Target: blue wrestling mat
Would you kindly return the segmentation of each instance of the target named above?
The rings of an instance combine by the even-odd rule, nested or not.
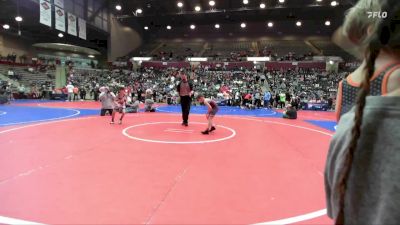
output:
[[[54,108],[37,107],[23,106],[13,106],[5,105],[0,107],[0,126],[7,126],[25,124],[29,123],[42,122],[64,119],[73,118],[84,116],[93,115],[99,115],[99,110],[85,109],[76,109]]]
[[[311,120],[306,120],[306,122],[310,123],[317,126],[328,130],[331,131],[335,132],[336,130],[337,123],[333,121],[327,121]]]
[[[240,107],[226,106],[219,106],[219,110],[217,114],[218,115],[235,115],[244,116],[265,117],[277,117],[281,118],[282,114],[273,110],[263,108],[250,110],[251,109],[241,109]],[[162,106],[158,107],[156,111],[158,112],[171,113],[181,113],[181,106],[179,105],[171,105],[169,106]],[[191,108],[190,113],[197,114],[206,114],[207,112],[207,107],[205,106],[191,106]]]

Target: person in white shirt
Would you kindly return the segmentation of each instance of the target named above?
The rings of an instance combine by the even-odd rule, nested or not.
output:
[[[19,98],[25,98],[25,93],[26,89],[24,85],[21,85],[18,89],[19,94]]]
[[[72,83],[70,83],[66,86],[68,94],[68,100],[66,101],[72,101],[73,99],[73,95],[74,85],[73,87]]]
[[[101,112],[100,114],[101,116],[105,116],[107,112],[111,116],[115,107],[115,103],[114,102],[116,98],[115,94],[113,92],[112,93],[108,87],[104,87],[100,88],[101,93],[99,97],[99,99],[102,104]]]

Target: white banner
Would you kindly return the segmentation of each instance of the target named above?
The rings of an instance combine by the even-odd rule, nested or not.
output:
[[[56,7],[55,8],[55,28],[58,30],[65,32],[66,30],[65,15],[65,11],[63,9]]]
[[[51,6],[51,4],[50,3],[45,1],[46,0],[40,0],[40,23],[41,23],[50,27],[52,26]]]
[[[70,34],[76,36],[77,36],[77,23],[76,16],[72,14],[68,13],[68,34]]]
[[[79,17],[78,21],[79,37],[86,40],[86,21],[80,18]]]
[[[54,0],[54,4],[59,7],[62,8],[64,8],[64,0]]]

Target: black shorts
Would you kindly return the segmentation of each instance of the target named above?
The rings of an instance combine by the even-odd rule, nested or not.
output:
[[[104,116],[105,116],[106,112],[108,112],[110,116],[111,114],[112,116],[113,109],[101,109],[101,114],[99,115]]]

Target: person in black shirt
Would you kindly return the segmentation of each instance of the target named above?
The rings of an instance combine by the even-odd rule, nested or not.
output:
[[[283,118],[288,119],[297,119],[297,111],[293,106],[289,104],[286,108],[286,109],[283,113]]]
[[[142,101],[142,95],[143,91],[139,88],[137,91],[138,96],[138,100],[141,101]]]
[[[285,95],[286,95],[285,99],[287,104],[289,104],[291,100],[291,96],[289,92],[286,92]]]
[[[181,81],[177,86],[177,90],[179,94],[182,111],[182,118],[183,120],[182,125],[184,126],[188,126],[188,122],[192,98],[193,90],[193,83],[189,82],[187,77],[184,73],[181,77]]]
[[[81,100],[86,100],[86,91],[85,87],[82,86],[80,92],[80,96]]]

